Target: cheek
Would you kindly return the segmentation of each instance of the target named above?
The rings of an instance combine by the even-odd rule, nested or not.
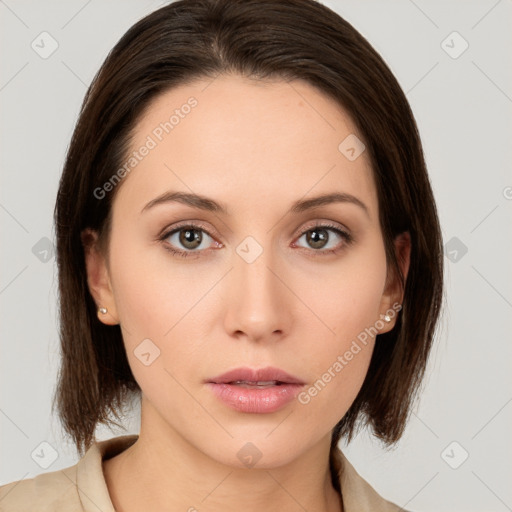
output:
[[[113,239],[111,245],[112,281],[117,311],[122,325],[129,337],[124,339],[133,343],[146,338],[164,340],[172,336],[172,329],[186,316],[188,312],[205,294],[211,285],[210,280],[206,279],[191,270],[192,266],[185,270],[173,261],[173,256],[161,248],[130,241],[129,234],[124,234],[119,230],[117,239]]]
[[[353,339],[366,329],[372,327],[380,317],[380,311],[386,276],[386,265],[384,249],[377,243],[372,245],[371,249],[351,254],[337,266],[333,266],[329,273],[315,276],[318,286],[311,287],[311,277],[307,276],[298,277],[302,283],[298,293],[302,294],[311,310],[324,326],[323,333],[332,340],[327,346],[337,350],[343,349]]]
[[[203,309],[208,302],[207,293],[218,279],[219,272],[206,271],[198,271],[194,265],[173,264],[171,255],[161,248],[151,248],[131,241],[128,234],[117,228],[118,237],[111,240],[111,259],[112,281],[117,311],[121,324],[122,333],[129,363],[135,378],[147,396],[155,392],[159,400],[165,400],[166,393],[174,394],[170,403],[180,402],[177,398],[180,385],[172,378],[173,374],[181,383],[184,375],[190,375],[190,366],[201,357],[202,343],[197,341],[204,339],[204,326],[211,316]]]
[[[360,254],[338,272],[333,272],[329,279],[322,278],[322,287],[304,292],[307,303],[321,320],[323,325],[315,321],[316,330],[324,334],[315,338],[319,341],[313,346],[306,340],[314,335],[310,326],[310,336],[304,334],[302,352],[310,355],[305,362],[311,369],[312,383],[298,399],[301,404],[305,406],[305,414],[313,416],[321,410],[326,411],[331,423],[335,424],[346,412],[358,394],[367,373],[374,347],[377,324],[380,318],[380,307],[386,274],[385,256],[383,250],[377,245],[367,258]]]

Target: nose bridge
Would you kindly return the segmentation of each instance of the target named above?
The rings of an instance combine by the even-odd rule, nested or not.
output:
[[[252,339],[264,338],[277,331],[283,334],[288,331],[291,294],[276,275],[281,272],[276,269],[284,267],[278,263],[278,256],[272,246],[270,237],[265,238],[265,243],[259,243],[254,237],[247,237],[237,246],[233,256],[233,268],[230,278],[227,318],[228,328],[231,332],[241,331]]]

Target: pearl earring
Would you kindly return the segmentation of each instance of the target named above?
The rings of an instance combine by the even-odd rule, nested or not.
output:
[[[390,316],[386,314],[387,315],[383,315],[383,319],[387,322],[389,322],[387,323],[391,322],[391,318]]]
[[[107,314],[108,310],[106,309],[108,308],[100,307],[98,310],[99,313],[103,314]]]

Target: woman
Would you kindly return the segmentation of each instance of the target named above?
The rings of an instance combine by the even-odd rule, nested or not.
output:
[[[359,33],[335,13],[313,0],[182,0],[159,9],[134,25],[113,49],[88,90],[68,153],[55,208],[60,299],[62,362],[55,402],[63,425],[82,458],[75,466],[0,487],[1,510],[188,510],[256,510],[381,511],[399,510],[362,479],[337,447],[342,436],[348,441],[366,424],[380,440],[391,446],[400,439],[425,369],[442,302],[442,242],[437,214],[414,118],[402,90],[383,60]],[[97,442],[93,434],[98,423],[110,424],[133,395],[141,400],[141,434]]]

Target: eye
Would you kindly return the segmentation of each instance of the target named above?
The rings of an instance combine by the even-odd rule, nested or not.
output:
[[[176,256],[181,257],[198,257],[203,252],[207,251],[212,245],[212,240],[218,248],[223,246],[213,238],[203,226],[189,223],[176,227],[160,236],[159,239],[163,244],[164,248]],[[353,237],[348,233],[336,226],[331,224],[319,224],[317,223],[302,232],[298,240],[304,238],[309,247],[310,251],[316,256],[337,253],[353,242]],[[297,245],[303,249],[308,249],[308,247]]]
[[[343,249],[347,244],[348,246],[354,240],[350,234],[331,224],[316,224],[302,233],[298,240],[305,238],[306,243],[317,253],[336,253]]]
[[[164,233],[159,239],[163,242],[166,249],[177,256],[186,257],[196,252],[200,252],[208,249],[211,245],[211,240],[215,239],[201,226],[194,224],[188,224],[177,227],[170,231]],[[214,242],[219,246],[222,246],[218,242]]]

